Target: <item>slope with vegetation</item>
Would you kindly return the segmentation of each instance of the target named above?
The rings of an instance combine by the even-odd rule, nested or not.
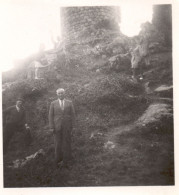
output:
[[[22,134],[15,135],[10,145],[8,154],[4,158],[4,187],[75,186],[110,186],[141,185],[174,185],[174,158],[173,135],[172,68],[172,50],[161,41],[156,41],[156,30],[153,36],[150,46],[150,65],[144,69],[144,79],[136,83],[131,79],[130,60],[130,56],[129,52],[131,47],[135,47],[138,37],[129,38],[116,31],[110,29],[110,26],[106,25],[107,29],[88,29],[81,33],[78,42],[70,43],[66,46],[66,54],[61,50],[56,51],[58,55],[57,59],[52,63],[51,67],[44,70],[44,79],[38,80],[29,80],[26,78],[27,66],[20,67],[19,70],[23,76],[20,78],[16,75],[10,78],[6,75],[3,76],[4,81],[3,88],[3,108],[13,104],[17,96],[23,96],[26,101],[25,106],[28,111],[28,120],[32,130],[33,141],[30,147],[24,148],[22,141]],[[73,101],[76,111],[76,119],[77,123],[74,129],[72,140],[72,144],[74,161],[71,169],[55,169],[53,165],[54,154],[53,137],[48,128],[48,111],[50,103],[56,98],[55,90],[60,87],[65,88],[67,97]],[[23,166],[18,168],[9,168],[10,164],[17,159],[22,159],[38,151],[40,149],[44,149],[45,155],[40,155]],[[86,35],[90,32],[90,36]]]

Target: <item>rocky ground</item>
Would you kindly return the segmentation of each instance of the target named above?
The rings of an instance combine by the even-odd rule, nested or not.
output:
[[[4,85],[3,100],[3,107],[13,103],[12,101],[20,92],[25,96],[29,122],[32,129],[33,140],[32,145],[28,147],[24,147],[23,142],[23,133],[16,134],[11,143],[7,154],[4,158],[4,187],[26,187],[79,186],[120,186],[165,185],[174,185],[174,148],[173,115],[172,58],[172,51],[164,47],[150,46],[153,50],[150,54],[150,65],[144,69],[144,80],[135,82],[131,79],[130,62],[130,57],[126,54],[129,50],[130,42],[126,37],[119,38],[114,34],[112,38],[106,30],[102,35],[104,36],[102,41],[92,39],[93,42],[83,40],[80,44],[75,43],[70,46],[67,54],[68,58],[68,64],[64,58],[63,53],[59,53],[57,61],[53,64],[52,68],[45,71],[44,79],[35,81],[22,78],[18,80],[11,81],[4,77],[6,81]],[[53,135],[48,130],[48,120],[47,116],[50,102],[56,98],[55,91],[59,87],[64,87],[67,91],[67,97],[73,100],[77,115],[77,123],[74,129],[72,140],[73,156],[74,158],[72,166],[68,169],[55,169],[53,165],[54,154]],[[43,152],[34,156],[27,162],[26,158],[38,151],[43,148]],[[22,159],[19,164],[19,168],[13,168],[13,160]],[[22,161],[27,163],[22,165]],[[108,34],[108,38],[104,39]]]

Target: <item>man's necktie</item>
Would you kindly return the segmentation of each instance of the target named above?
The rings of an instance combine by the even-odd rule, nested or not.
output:
[[[63,111],[64,107],[64,103],[62,99],[61,101],[61,108]]]

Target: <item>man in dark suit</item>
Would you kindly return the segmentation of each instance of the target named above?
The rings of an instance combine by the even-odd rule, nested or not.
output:
[[[4,122],[3,127],[4,125],[3,132],[3,151],[6,155],[9,144],[9,143],[14,134],[18,132],[18,131],[22,131],[25,130],[25,141],[24,139],[26,145],[30,143],[31,139],[30,129],[26,122],[26,112],[23,106],[23,104],[24,100],[22,98],[18,98],[16,102],[16,105],[9,107],[5,110],[3,112],[3,118]]]
[[[55,152],[55,165],[56,167],[61,166],[68,167],[68,164],[71,159],[71,135],[74,122],[75,118],[75,113],[72,101],[65,99],[65,90],[61,88],[60,88],[56,91],[58,98],[58,99],[52,102],[50,106],[49,115],[49,122],[50,130],[53,131],[54,136]]]

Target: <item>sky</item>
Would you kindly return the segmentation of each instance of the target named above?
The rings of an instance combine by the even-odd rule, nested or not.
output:
[[[52,33],[55,39],[60,33],[60,10],[58,4],[53,4],[44,0],[43,2],[47,2],[48,3],[42,3],[42,1],[36,1],[40,3],[12,3],[8,3],[0,4],[0,18],[2,18],[1,23],[1,34],[0,39],[1,43],[0,48],[1,52],[0,59],[3,66],[1,66],[1,71],[7,71],[13,67],[13,60],[18,59],[24,58],[35,52],[37,52],[39,47],[40,43],[44,43],[47,49],[52,48],[51,35]],[[147,21],[151,21],[152,15],[152,6],[141,5],[133,6],[125,4],[121,6],[121,19],[122,21],[120,25],[121,31],[128,36],[133,36],[138,34],[140,30],[140,24]]]
[[[0,18],[3,18],[1,26],[4,26],[1,29],[1,37],[0,35],[1,44],[0,48],[1,50],[1,54],[4,53],[0,57],[1,62],[3,62],[3,66],[1,67],[2,71],[10,70],[13,66],[13,60],[23,58],[37,51],[39,47],[40,43],[44,43],[47,49],[52,48],[51,35],[52,33],[55,39],[55,37],[60,34],[60,20],[59,7],[55,6],[51,4],[47,5],[43,5],[15,4],[6,4],[0,7]]]
[[[127,36],[131,37],[138,34],[140,30],[140,26],[142,22],[143,23],[147,21],[151,22],[152,18],[152,5],[142,4],[133,4],[131,7],[131,4],[127,4],[125,5],[121,5],[121,21],[120,28],[123,34],[127,35]]]

